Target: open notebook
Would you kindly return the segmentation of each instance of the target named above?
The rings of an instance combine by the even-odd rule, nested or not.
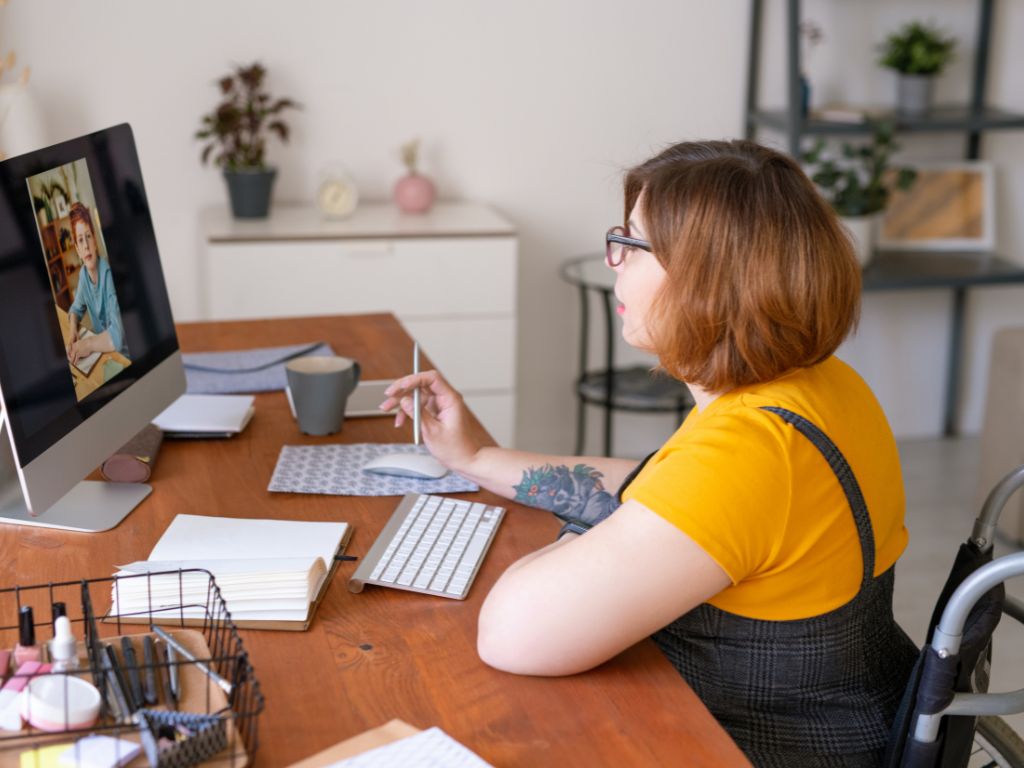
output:
[[[338,523],[228,518],[178,514],[145,560],[121,566],[116,576],[200,568],[212,573],[237,627],[306,630],[335,569],[335,555],[342,553],[351,535],[351,525]],[[151,607],[158,619],[162,611],[167,622],[204,618],[209,578],[201,573],[171,573],[148,579],[118,579],[112,597],[111,615],[149,615]]]
[[[93,368],[98,361],[102,353],[98,352],[94,352],[89,355],[78,360],[74,365],[84,376],[89,376]],[[95,335],[90,329],[83,329],[79,334],[79,339],[86,339]]]

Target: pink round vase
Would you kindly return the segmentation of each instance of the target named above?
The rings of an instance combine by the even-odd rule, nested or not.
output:
[[[398,208],[405,213],[424,213],[430,210],[436,197],[436,187],[428,177],[414,173],[410,173],[399,179],[394,188],[393,198]]]

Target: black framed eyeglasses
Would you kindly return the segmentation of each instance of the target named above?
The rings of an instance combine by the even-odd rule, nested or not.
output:
[[[638,248],[652,253],[652,247],[650,242],[629,236],[626,229],[621,226],[614,226],[606,232],[606,264],[612,268],[619,266],[624,261],[626,248]]]

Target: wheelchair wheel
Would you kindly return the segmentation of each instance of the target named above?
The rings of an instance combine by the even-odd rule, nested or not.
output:
[[[978,718],[973,751],[969,765],[981,768],[1024,768],[1024,740],[1004,721],[1000,717],[984,716]]]

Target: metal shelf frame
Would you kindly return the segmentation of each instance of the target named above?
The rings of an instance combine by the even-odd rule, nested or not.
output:
[[[801,17],[801,0],[786,0],[787,72],[787,104],[783,110],[765,110],[758,106],[758,82],[765,0],[751,0],[751,18],[745,118],[745,131],[747,139],[754,139],[759,126],[774,129],[786,134],[788,152],[795,157],[799,157],[801,138],[806,135],[867,135],[872,128],[868,122],[853,123],[815,119],[801,112],[801,58],[799,32]],[[907,117],[894,112],[884,115],[892,119],[898,132],[963,132],[966,137],[964,159],[973,160],[980,158],[982,134],[988,130],[1024,129],[1024,115],[986,106],[985,100],[992,26],[995,10],[995,0],[978,0],[978,19],[971,91],[966,105],[936,107],[929,114],[918,117]]]

